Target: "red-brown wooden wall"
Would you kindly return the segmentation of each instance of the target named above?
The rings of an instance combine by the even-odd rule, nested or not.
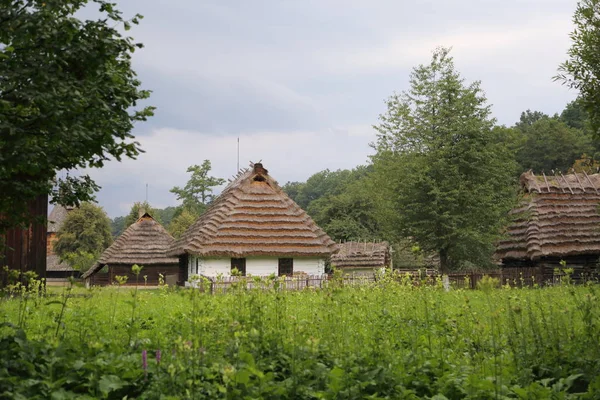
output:
[[[40,278],[46,277],[46,259],[47,249],[46,245],[47,225],[45,221],[48,211],[48,195],[42,195],[29,204],[29,212],[32,217],[45,218],[43,223],[38,222],[30,223],[28,227],[24,228],[14,228],[7,231],[4,235],[4,246],[0,248],[0,268],[7,266],[11,269],[23,272],[30,271],[36,272]],[[1,284],[6,284],[6,276],[0,269]]]

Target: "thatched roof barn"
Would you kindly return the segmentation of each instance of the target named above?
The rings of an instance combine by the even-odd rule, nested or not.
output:
[[[176,241],[169,252],[170,255],[187,258],[188,274],[200,274],[210,276],[218,274],[229,274],[234,267],[245,273],[259,275],[290,273],[300,271],[308,273],[322,273],[325,260],[337,250],[337,246],[329,237],[279,186],[261,163],[254,163],[249,169],[242,171],[223,191],[208,210]]]
[[[165,229],[162,225],[155,220],[146,212],[141,217],[121,234],[114,243],[105,250],[99,259],[82,277],[92,284],[112,284],[116,275],[128,276],[128,283],[135,283],[135,277],[131,271],[131,266],[135,264],[144,267],[139,278],[140,283],[155,285],[159,283],[159,273],[179,281],[178,257],[167,256],[167,250],[173,245],[174,239]],[[142,279],[145,274],[146,280]]]
[[[553,176],[536,176],[531,170],[521,175],[520,181],[524,196],[520,205],[511,212],[515,219],[508,228],[505,239],[499,242],[497,246],[496,257],[506,266],[541,266],[551,270],[560,265],[561,260],[565,260],[570,267],[591,267],[595,265],[600,255],[600,174],[577,173]]]
[[[391,259],[390,254],[390,248],[388,242],[358,242],[350,241],[339,245],[340,251],[331,257],[331,263],[335,268],[339,268],[349,272],[371,272],[375,269],[389,267]]]

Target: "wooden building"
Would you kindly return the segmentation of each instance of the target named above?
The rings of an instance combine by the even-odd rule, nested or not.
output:
[[[294,201],[290,199],[260,163],[256,163],[246,170],[241,172],[224,190],[207,211],[174,243],[168,255],[180,257],[186,281],[193,275],[201,275],[209,277],[230,276],[233,269],[237,269],[242,275],[268,276],[272,274],[281,276],[297,274],[318,275],[324,274],[326,260],[337,251],[337,246]]]
[[[85,280],[87,285],[105,285],[115,283],[115,276],[127,276],[127,284],[136,284],[136,276],[132,272],[131,267],[136,264],[144,267],[137,279],[137,283],[141,285],[157,285],[159,281],[159,274],[163,275],[166,283],[173,284],[181,284],[184,277],[180,274],[179,261],[177,257],[167,256],[167,250],[172,246],[174,239],[165,229],[162,225],[155,220],[146,212],[141,217],[121,234],[114,243],[105,250],[97,262],[86,272],[82,276]]]
[[[54,250],[54,246],[57,239],[57,233],[61,228],[69,212],[73,210],[75,207],[67,206],[55,205],[50,213],[48,217],[47,240],[47,248],[46,275],[47,279],[63,279],[71,276],[76,277],[80,277],[80,272],[75,270],[70,266],[64,262],[62,262]]]
[[[39,278],[45,278],[46,274],[46,219],[48,211],[48,194],[38,196],[35,200],[31,201],[28,206],[30,216],[32,220],[29,224],[23,227],[15,227],[8,230],[0,237],[0,285],[7,285],[7,276],[1,268],[7,265],[9,269],[21,271],[19,272],[23,273],[30,271],[35,272]]]
[[[589,175],[582,173],[553,176],[537,176],[530,171],[521,175],[520,181],[523,192],[522,203],[510,213],[515,218],[508,228],[504,239],[498,243],[495,257],[501,261],[503,268],[526,267],[536,267],[538,271],[536,279],[540,282],[551,280],[555,273],[555,269],[574,268],[574,278],[578,279],[597,274],[600,254],[600,174]]]
[[[376,269],[387,268],[391,266],[390,248],[388,242],[359,242],[351,241],[339,244],[339,252],[335,254],[331,257],[331,263],[332,267],[341,269],[345,273],[364,275],[372,275]]]

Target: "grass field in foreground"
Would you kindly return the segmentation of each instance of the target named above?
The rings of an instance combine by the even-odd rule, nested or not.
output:
[[[600,307],[596,286],[566,286],[537,289],[495,289],[484,283],[480,291],[445,291],[439,286],[416,286],[408,282],[383,281],[370,285],[343,288],[334,281],[327,289],[310,291],[246,290],[241,286],[227,295],[212,295],[193,290],[137,290],[133,288],[52,289],[46,296],[29,294],[3,298],[0,310],[0,398],[23,399],[115,398],[169,399],[184,398],[274,399],[287,398],[326,399],[390,398],[475,399],[537,399],[600,398]]]

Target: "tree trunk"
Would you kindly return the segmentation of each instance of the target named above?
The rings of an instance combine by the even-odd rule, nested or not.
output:
[[[440,274],[444,274],[448,273],[449,268],[449,264],[448,253],[447,249],[444,248],[439,250],[440,266]]]

